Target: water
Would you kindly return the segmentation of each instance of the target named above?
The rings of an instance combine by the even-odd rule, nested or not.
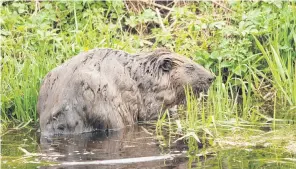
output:
[[[20,130],[12,130],[1,138],[2,143],[1,162],[1,168],[22,168],[27,169],[31,168],[52,169],[62,168],[67,169],[87,169],[96,168],[111,169],[116,168],[121,169],[144,168],[156,168],[167,169],[174,168],[178,169],[187,168],[206,168],[225,169],[230,168],[234,169],[255,168],[269,168],[273,169],[282,168],[286,169],[291,168],[296,168],[296,145],[290,144],[291,151],[284,151],[284,148],[280,146],[265,146],[252,145],[252,141],[248,142],[233,142],[232,137],[226,140],[220,140],[219,146],[215,145],[209,146],[205,144],[191,144],[194,139],[190,139],[189,143],[189,147],[181,141],[173,142],[181,136],[176,135],[169,137],[160,137],[155,135],[155,128],[145,125],[138,125],[128,127],[119,131],[86,133],[79,135],[66,135],[50,137],[43,137],[33,128],[28,128]],[[283,137],[286,142],[295,141],[295,138],[288,140]],[[275,137],[270,139],[274,141]],[[199,145],[200,147],[191,147]]]
[[[179,166],[186,161],[185,156],[180,150],[167,148],[160,148],[159,142],[156,139],[148,130],[152,130],[146,126],[135,126],[131,127],[127,127],[119,131],[113,131],[107,132],[101,131],[90,133],[86,133],[79,135],[65,135],[50,137],[43,137],[34,129],[27,129],[12,131],[2,137],[2,168],[41,168],[43,169],[52,168],[118,168],[122,169],[127,168],[140,168],[144,167],[149,168],[170,168]]]

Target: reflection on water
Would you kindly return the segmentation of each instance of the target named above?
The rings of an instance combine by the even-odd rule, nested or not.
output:
[[[100,131],[89,133],[85,133],[77,135],[72,135],[42,136],[34,130],[25,130],[13,131],[3,136],[2,141],[2,156],[5,156],[2,168],[30,168],[53,169],[63,168],[68,169],[73,168],[77,169],[106,168],[117,168],[121,169],[136,168],[160,168],[164,169],[169,168],[186,168],[187,162],[186,154],[181,153],[183,147],[165,148],[159,145],[155,135],[151,134],[155,130],[147,125],[135,125],[116,131]],[[50,165],[43,162],[50,162]],[[9,158],[11,157],[18,157],[16,158]]]
[[[118,131],[113,131],[107,132],[101,131],[90,133],[86,133],[79,135],[71,135],[73,136],[66,135],[50,137],[40,137],[40,149],[43,154],[47,154],[52,159],[54,156],[54,160],[58,161],[63,168],[97,168],[102,168],[102,165],[111,165],[104,168],[112,168],[116,165],[116,168],[127,168],[143,166],[149,167],[159,167],[164,168],[168,167],[170,168],[176,165],[176,161],[171,154],[169,149],[160,149],[160,148],[155,137],[150,135],[142,126],[134,126],[132,127],[128,127]],[[56,168],[54,167],[40,167],[43,168]]]
[[[170,137],[164,137],[163,143],[155,137],[155,128],[145,125],[127,127],[118,131],[113,131],[107,132],[101,131],[76,135],[64,135],[48,137],[41,136],[35,129],[27,129],[12,131],[1,137],[1,168],[20,168],[29,169],[33,168],[50,169],[88,169],[97,168],[110,169],[117,168],[121,169],[146,168],[154,168],[169,169],[174,168],[178,169],[189,168],[225,169],[230,168],[234,169],[257,168],[261,168],[276,169],[281,168],[285,169],[296,168],[296,151],[294,151],[296,144],[292,144],[288,147],[293,151],[288,152],[283,150],[283,146],[255,146],[253,144],[242,142],[231,142],[236,139],[229,137],[224,137],[228,140],[221,140],[219,146],[212,145],[207,147],[188,147],[182,142],[172,143],[178,138]],[[294,137],[288,137],[282,141],[294,143],[296,140]],[[194,138],[188,140],[190,145],[198,145]],[[283,138],[272,137],[271,141],[275,141],[273,138],[280,140]],[[169,146],[164,146],[164,144],[170,142]],[[235,145],[252,145],[250,146],[237,146]],[[254,133],[249,136],[257,136]],[[268,137],[264,133],[262,136]],[[191,141],[196,144],[190,144]]]

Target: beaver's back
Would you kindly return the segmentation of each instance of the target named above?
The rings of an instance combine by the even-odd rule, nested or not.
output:
[[[122,127],[126,124],[133,123],[137,115],[139,100],[139,94],[135,85],[130,77],[128,72],[122,64],[124,57],[130,57],[129,54],[122,51],[109,49],[96,49],[80,54],[67,61],[47,74],[41,86],[38,100],[37,109],[39,114],[41,131],[49,133],[64,133],[83,132],[95,129],[104,128],[118,128]],[[119,57],[122,60],[118,61]]]

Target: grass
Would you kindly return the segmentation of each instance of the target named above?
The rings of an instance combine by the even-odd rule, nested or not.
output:
[[[293,135],[289,129],[294,129],[296,111],[295,106],[296,89],[295,82],[296,74],[295,35],[295,17],[296,12],[295,3],[282,5],[284,9],[282,12],[274,10],[280,15],[269,25],[270,32],[261,34],[257,32],[250,32],[251,48],[252,51],[249,56],[241,58],[240,63],[233,64],[233,67],[224,61],[222,50],[216,53],[213,52],[209,57],[217,57],[218,63],[214,70],[216,70],[216,80],[206,95],[196,98],[192,96],[190,88],[186,87],[186,106],[180,108],[178,119],[170,119],[170,123],[159,125],[163,128],[161,129],[176,135],[176,140],[182,140],[187,143],[189,147],[188,154],[192,161],[198,161],[198,154],[205,152],[210,152],[220,155],[223,159],[231,154],[226,154],[222,155],[226,149],[244,151],[244,149],[256,149],[261,146],[266,145],[270,146],[270,150],[259,150],[266,154],[270,152],[274,151],[275,157],[270,159],[262,158],[261,167],[269,163],[277,164],[278,166],[285,167],[293,164],[294,156],[289,161],[283,157],[276,157],[285,154],[295,154],[292,149],[286,147],[293,147]],[[262,6],[251,10],[258,11],[258,9],[264,11]],[[225,79],[225,69],[230,71]],[[263,131],[262,128],[272,130],[269,132]],[[203,147],[197,147],[199,141]],[[162,118],[159,123],[166,123]],[[236,157],[228,157],[233,160]],[[237,58],[233,57],[230,59],[234,60]],[[177,133],[182,133],[180,137]],[[250,46],[245,44],[242,46]],[[236,132],[235,136],[232,132]],[[181,126],[177,125],[180,122]],[[207,153],[202,156],[207,156]]]
[[[292,59],[291,51],[284,56],[281,56],[280,52],[279,51],[278,44],[275,42],[271,42],[270,46],[266,49],[261,44],[256,37],[254,37],[256,42],[264,57],[264,58],[268,64],[268,66],[272,75],[272,79],[270,79],[273,84],[276,88],[278,92],[277,94],[283,99],[283,102],[287,102],[286,104],[292,106],[296,104],[296,98],[295,83],[296,85],[295,76],[295,63]]]

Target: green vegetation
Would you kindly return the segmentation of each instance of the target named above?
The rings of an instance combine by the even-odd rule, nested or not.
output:
[[[231,13],[221,13],[218,16],[222,15],[227,18],[228,22],[219,20],[219,23],[223,22],[222,26],[211,32],[215,38],[210,46],[207,47],[208,51],[197,49],[196,59],[205,65],[209,65],[218,77],[205,97],[195,98],[191,95],[190,88],[186,88],[187,102],[185,109],[181,109],[180,114],[181,124],[185,130],[198,132],[202,129],[207,131],[211,135],[218,135],[216,127],[229,122],[234,126],[247,125],[267,125],[272,122],[274,130],[277,123],[292,124],[295,122],[296,109],[296,45],[296,16],[296,7],[295,3],[286,2],[266,3],[261,2],[255,3],[245,2],[247,3],[238,3],[228,4],[227,8]],[[210,8],[207,10],[218,10],[215,8]],[[233,11],[245,11],[239,13]],[[212,127],[213,131],[208,129]]]
[[[195,59],[215,72],[217,78],[207,94],[196,98],[192,96],[190,87],[185,87],[187,102],[185,107],[179,107],[178,119],[172,118],[166,121],[164,117],[170,117],[169,112],[159,119],[157,126],[157,132],[162,141],[161,133],[169,132],[171,137],[178,137],[189,145],[188,155],[192,161],[197,161],[199,156],[205,156],[212,153],[223,159],[230,159],[229,166],[235,167],[235,158],[228,151],[251,149],[251,154],[258,155],[253,149],[258,149],[259,154],[272,154],[267,158],[262,158],[255,166],[259,167],[268,166],[267,164],[276,164],[276,166],[285,168],[294,163],[295,157],[285,158],[288,153],[296,154],[290,147],[295,147],[295,142],[293,130],[295,126],[296,106],[296,42],[296,3],[282,2],[276,2],[261,2],[253,3],[249,2],[228,4],[220,4],[224,10],[212,6],[203,11],[203,5],[208,6],[208,2],[200,3],[198,8],[203,16],[201,22],[205,28],[201,32],[210,35],[196,47],[191,47],[195,52]],[[247,168],[255,161],[249,161],[237,168]],[[217,20],[213,19],[213,13],[217,14]],[[162,140],[169,146],[171,141]],[[202,39],[202,33],[196,39]],[[200,32],[195,30],[187,33]],[[211,14],[204,16],[207,11]],[[208,165],[205,161],[202,165]],[[262,129],[268,130],[269,132],[263,131]],[[206,48],[202,48],[205,43]],[[202,145],[202,148],[197,145]]]
[[[178,117],[170,118],[168,112],[159,120],[157,132],[162,132],[163,128],[169,127],[170,134],[174,135],[176,131],[188,137],[188,142],[193,149],[197,148],[197,141],[209,141],[211,146],[216,138],[223,138],[226,131],[221,132],[221,127],[228,131],[232,128],[259,127],[270,127],[276,130],[279,123],[287,125],[295,123],[296,111],[296,2],[272,1],[241,2],[237,1],[226,2],[182,2],[174,4],[149,4],[132,1],[128,2],[115,1],[97,2],[84,1],[78,2],[33,2],[9,1],[2,2],[1,13],[1,100],[2,122],[13,120],[25,122],[32,120],[37,122],[36,105],[39,88],[41,82],[46,73],[72,56],[95,47],[101,48],[105,47],[124,50],[132,53],[159,47],[166,47],[178,53],[189,57],[213,71],[216,75],[216,80],[209,90],[208,94],[199,98],[193,97],[190,93],[190,87],[186,87],[187,102],[185,107],[180,107]]]

